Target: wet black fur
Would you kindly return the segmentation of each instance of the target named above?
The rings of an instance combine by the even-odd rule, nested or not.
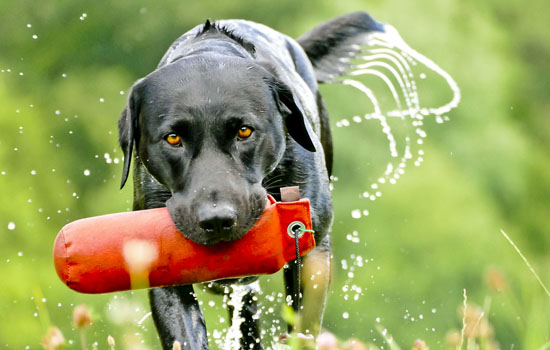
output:
[[[220,26],[215,23],[211,23],[210,20],[207,20],[204,25],[202,29],[197,33],[196,37],[198,38],[203,35],[206,34],[218,33],[227,37],[231,39],[236,42],[243,47],[254,57],[255,55],[255,46],[251,43],[241,36],[235,34],[233,29],[231,30],[224,26]]]

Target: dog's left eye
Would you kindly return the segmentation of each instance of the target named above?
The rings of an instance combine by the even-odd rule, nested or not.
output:
[[[241,139],[245,139],[251,136],[253,129],[250,127],[246,126],[242,126],[238,131],[238,137]]]
[[[178,146],[181,142],[181,137],[178,135],[174,133],[173,133],[166,135],[165,139],[170,145],[174,146]]]

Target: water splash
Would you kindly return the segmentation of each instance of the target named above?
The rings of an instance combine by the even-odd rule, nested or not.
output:
[[[252,289],[257,293],[260,289],[259,283],[257,281],[247,285],[240,285],[236,284],[232,286],[232,291],[230,299],[227,303],[228,305],[233,307],[233,313],[231,321],[231,325],[228,329],[225,338],[223,346],[223,350],[238,350],[242,348],[240,342],[242,337],[242,333],[240,329],[241,324],[245,321],[241,314],[244,304],[243,299],[248,292]]]
[[[431,60],[413,49],[403,40],[394,27],[386,24],[384,33],[375,33],[370,36],[365,45],[353,47],[359,52],[354,59],[354,64],[338,82],[356,89],[366,96],[373,109],[362,116],[355,116],[351,119],[356,123],[366,120],[373,120],[377,121],[387,140],[389,151],[389,160],[384,171],[375,182],[371,183],[368,190],[363,192],[362,197],[374,201],[383,194],[379,188],[386,184],[395,184],[404,173],[407,166],[411,162],[418,167],[423,161],[424,151],[420,148],[428,134],[423,128],[425,117],[433,117],[438,124],[450,119],[445,114],[458,106],[461,97],[458,85],[450,75]],[[452,93],[452,98],[445,104],[433,106],[422,102],[417,87],[417,77],[414,70],[421,65],[445,80]],[[359,79],[370,76],[380,80],[387,89],[386,91],[374,91]],[[391,129],[390,118],[397,118],[400,127],[406,129],[406,135],[400,137]],[[347,127],[352,125],[346,118],[336,122],[336,127]],[[383,105],[380,101],[387,97],[388,91],[391,100],[390,107]],[[352,218],[361,218],[362,210],[356,209],[352,211]],[[418,76],[423,80],[427,78],[426,72],[422,72]]]

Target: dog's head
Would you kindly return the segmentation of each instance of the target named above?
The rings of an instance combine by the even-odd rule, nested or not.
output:
[[[141,162],[156,181],[168,188],[172,195],[166,204],[177,227],[186,237],[200,244],[209,245],[241,238],[257,221],[266,206],[266,193],[262,185],[263,179],[277,167],[285,152],[287,133],[303,147],[311,151],[315,150],[302,109],[289,88],[282,83],[264,68],[250,60],[226,56],[211,57],[201,55],[182,59],[155,71],[135,84],[119,123],[120,143],[125,155],[122,185],[127,181],[134,146]]]

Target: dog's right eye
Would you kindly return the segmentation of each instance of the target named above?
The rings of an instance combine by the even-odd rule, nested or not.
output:
[[[174,133],[173,133],[166,135],[165,139],[170,145],[175,146],[179,146],[181,143],[181,137],[178,135]]]

